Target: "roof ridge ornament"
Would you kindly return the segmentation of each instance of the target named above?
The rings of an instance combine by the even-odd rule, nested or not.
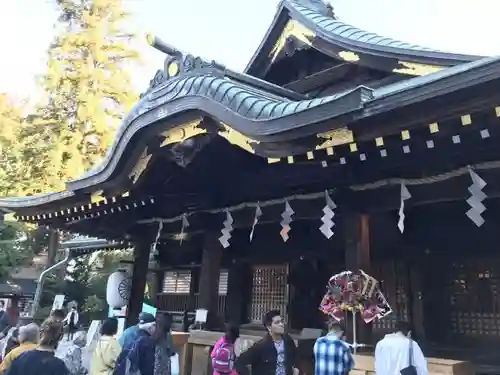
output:
[[[294,0],[298,3],[311,9],[317,10],[325,16],[330,17],[335,19],[336,17],[335,18],[334,8],[330,1],[326,0]]]
[[[171,79],[175,78],[184,74],[201,71],[205,73],[209,72],[221,74],[226,70],[225,66],[214,61],[207,61],[198,56],[187,54],[171,46],[159,38],[151,34],[147,34],[146,39],[149,45],[166,54],[163,70],[158,70],[150,84],[149,89],[156,87]]]

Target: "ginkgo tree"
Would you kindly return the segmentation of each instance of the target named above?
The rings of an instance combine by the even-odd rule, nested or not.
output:
[[[54,37],[47,49],[47,68],[37,84],[42,97],[32,111],[13,104],[6,95],[0,95],[0,196],[30,195],[65,189],[65,182],[80,176],[100,162],[113,140],[119,122],[135,103],[138,97],[133,90],[129,68],[139,61],[139,56],[133,36],[128,30],[127,20],[129,16],[125,11],[122,0],[52,0],[59,14],[54,29]],[[0,242],[2,234],[12,240],[12,245],[19,241],[15,230],[0,229]],[[29,238],[46,237],[46,229],[40,227],[35,235],[27,233]],[[5,257],[0,254],[0,275]]]
[[[48,50],[47,70],[39,84],[44,94],[36,110],[29,118],[21,136],[25,147],[24,160],[31,161],[28,176],[32,183],[32,193],[64,189],[64,182],[79,177],[101,161],[114,139],[119,122],[137,101],[138,97],[132,86],[130,68],[139,61],[139,54],[135,47],[133,35],[126,29],[129,16],[125,11],[122,0],[55,0],[58,16],[53,40]],[[75,296],[71,297],[78,300],[85,296]]]
[[[20,141],[23,123],[22,108],[21,104],[16,102],[6,94],[0,94],[0,196],[5,196],[18,194],[23,188],[23,182],[20,178],[23,174],[23,163],[22,154],[23,150]]]
[[[135,103],[138,97],[133,90],[129,69],[140,57],[134,46],[132,34],[126,30],[128,14],[124,10],[122,0],[56,0],[59,15],[55,30],[55,35],[48,52],[48,64],[46,73],[40,81],[40,88],[44,91],[44,96],[34,115],[30,117],[30,123],[24,132],[24,138],[29,150],[36,150],[44,158],[34,165],[31,173],[40,183],[32,187],[36,191],[62,189],[64,181],[80,176],[101,160],[112,142],[119,122]],[[32,153],[28,158],[36,158]]]

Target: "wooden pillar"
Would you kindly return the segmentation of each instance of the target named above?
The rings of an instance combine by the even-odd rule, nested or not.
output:
[[[147,278],[148,268],[149,264],[150,246],[149,242],[140,242],[142,243],[137,243],[134,249],[134,258],[131,293],[127,309],[126,326],[127,327],[137,324],[138,317],[142,309]]]
[[[158,295],[162,292],[165,272],[164,270],[158,270],[154,271],[152,276],[153,284],[152,290],[150,292],[151,296],[150,297],[153,304],[157,307]]]
[[[55,264],[57,259],[57,255],[59,250],[59,234],[57,230],[49,230],[48,252],[47,263],[47,267],[49,267]],[[41,229],[41,231],[45,230],[46,229]],[[65,270],[63,266],[64,271],[65,273]]]
[[[345,261],[346,269],[354,272],[362,270],[370,275],[370,237],[369,228],[370,230],[369,216],[365,214],[357,214],[349,214],[345,219],[344,225],[345,231]],[[367,324],[358,316],[356,320],[357,338],[357,343],[370,344],[371,342],[372,326]],[[348,339],[352,341],[352,317],[349,313],[346,321],[346,328],[348,335]]]
[[[222,254],[223,249],[218,240],[218,234],[209,232],[205,234],[203,245],[203,252],[199,283],[199,295],[198,308],[208,310],[208,314],[207,323],[205,327],[209,330],[217,327],[220,323],[220,317],[218,317],[218,283],[220,275],[220,270]]]
[[[347,269],[354,272],[361,269],[369,274],[370,264],[370,249],[369,216],[362,214],[351,214],[345,218],[345,261]]]
[[[247,308],[246,304],[249,299],[245,289],[245,284],[248,284],[249,280],[248,276],[250,271],[248,264],[239,261],[235,261],[230,265],[228,272],[228,286],[225,316],[226,320],[237,324],[241,324],[245,323],[246,313]]]
[[[409,310],[408,315],[408,319],[414,329],[412,335],[420,342],[426,341],[426,335],[424,323],[424,317],[423,302],[422,298],[423,294],[422,285],[423,284],[421,271],[425,266],[425,262],[413,261],[415,262],[407,261],[406,266],[408,276],[408,306]]]
[[[19,296],[12,296],[10,303],[10,307],[7,310],[11,318],[13,326],[18,324],[20,312],[19,309]]]
[[[188,297],[186,303],[184,310],[183,321],[183,332],[189,332],[189,327],[191,323],[189,314],[193,312],[197,309],[196,296],[197,287],[199,284],[200,269],[197,267],[193,267],[191,270],[191,278]]]

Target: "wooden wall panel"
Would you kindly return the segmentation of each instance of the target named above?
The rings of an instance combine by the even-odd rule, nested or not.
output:
[[[394,330],[397,320],[408,320],[410,308],[408,294],[409,290],[408,286],[409,284],[408,275],[405,262],[399,261],[386,261],[382,262],[377,262],[372,264],[372,275],[380,281],[382,290],[394,312],[381,320],[373,323],[373,329],[376,337]]]

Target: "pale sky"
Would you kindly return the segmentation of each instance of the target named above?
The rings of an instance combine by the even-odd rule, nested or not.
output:
[[[216,60],[235,70],[242,70],[259,44],[273,17],[279,0],[181,0],[125,0],[133,15],[133,28],[142,34],[152,32],[177,48],[210,59]],[[360,28],[397,39],[452,52],[485,55],[500,54],[500,43],[498,31],[498,15],[500,11],[500,2],[492,0],[459,1],[449,0],[332,0],[336,15],[344,21]],[[54,20],[53,0],[0,0],[0,49],[2,53],[0,61],[0,92],[8,92],[22,96],[31,96],[35,86],[35,77],[45,70],[45,51],[51,39]],[[142,67],[134,69],[133,74],[138,89],[145,88],[157,69],[162,66],[163,55],[144,44],[140,46],[144,62]]]

